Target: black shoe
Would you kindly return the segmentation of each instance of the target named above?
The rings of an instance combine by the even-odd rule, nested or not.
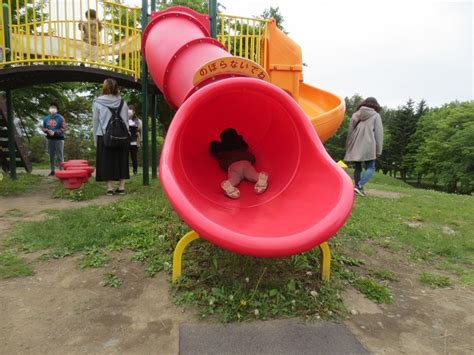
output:
[[[117,188],[114,192],[116,194],[121,195],[125,195],[125,190],[121,190]]]
[[[366,196],[364,191],[362,187],[356,186],[354,188],[355,193],[356,193],[361,196]]]
[[[47,176],[55,176],[55,171],[51,171],[49,175]]]
[[[114,196],[114,191],[112,190],[108,190],[106,193],[107,196]]]

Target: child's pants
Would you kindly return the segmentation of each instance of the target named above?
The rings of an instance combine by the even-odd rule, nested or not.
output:
[[[84,51],[83,56],[84,56],[83,60],[88,61],[95,63],[96,63],[98,59],[97,56],[97,46],[95,45],[91,45],[87,43],[84,43]]]
[[[53,173],[55,170],[55,155],[56,155],[59,162],[63,162],[64,160],[63,158],[64,140],[48,139],[48,149],[50,157],[50,168]]]
[[[241,160],[233,163],[229,166],[228,171],[228,179],[233,186],[238,186],[243,179],[253,182],[258,182],[259,175],[255,169],[249,161],[245,160]]]

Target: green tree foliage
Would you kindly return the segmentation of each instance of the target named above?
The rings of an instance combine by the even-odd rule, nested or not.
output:
[[[260,16],[265,19],[269,19],[274,18],[276,22],[277,27],[286,34],[288,34],[289,33],[285,30],[283,25],[284,21],[283,15],[280,12],[280,11],[279,7],[274,7],[270,6],[269,8],[264,9],[263,13]]]
[[[417,150],[418,144],[416,139],[412,138],[416,131],[416,126],[419,119],[427,110],[426,102],[423,100],[417,105],[413,100],[409,99],[406,104],[395,109],[384,109],[382,114],[384,125],[384,130],[386,138],[384,140],[384,151],[378,162],[378,166],[385,172],[395,173],[400,172],[402,179],[406,180],[407,176],[412,173],[415,162],[407,157]]]
[[[412,134],[414,133],[416,129],[415,104],[413,100],[409,99],[406,104],[398,109],[391,119],[387,121],[387,127],[391,134],[391,142],[388,150],[391,152],[392,163],[401,173],[403,179],[405,180],[407,171],[405,166],[403,166],[402,161]]]
[[[48,0],[37,0],[34,5],[31,2],[31,0],[20,0],[16,1],[11,1],[10,6],[11,22],[15,25],[28,23],[39,22],[48,18],[47,11],[44,10],[47,4]],[[35,28],[32,26],[28,28],[30,33],[34,33],[39,27]]]
[[[362,102],[364,99],[361,95],[357,94],[355,94],[349,98],[347,96],[345,99],[346,113],[349,117],[350,118],[357,110],[359,106]]]
[[[196,0],[161,0],[163,1],[158,1],[157,8],[162,10],[172,6],[185,6],[190,8],[198,12],[207,14],[208,12],[208,1]]]
[[[46,147],[46,141],[45,137],[39,134],[32,135],[30,139],[25,141],[25,145],[29,153],[29,158],[32,163],[45,163],[48,161],[48,157]]]
[[[406,171],[408,175],[412,175],[414,171],[416,163],[416,153],[418,150],[423,137],[419,135],[423,133],[415,128],[415,132],[411,134],[404,154],[402,158],[401,167]],[[428,108],[425,101],[421,100],[418,104],[416,110],[414,114],[414,121],[418,122],[423,115],[428,112]],[[422,176],[418,175],[418,181],[420,182]]]
[[[330,139],[325,142],[325,146],[328,153],[332,156],[334,160],[338,161],[344,158],[345,152],[345,146],[346,142],[350,118],[357,110],[357,108],[364,99],[358,94],[356,94],[351,97],[346,97],[345,99],[346,113],[344,119],[339,128],[336,132]]]
[[[45,141],[44,134],[38,129],[42,124],[42,120],[48,113],[48,108],[51,103],[57,103],[59,107],[59,113],[65,117],[67,124],[65,147],[65,159],[72,159],[80,158],[89,159],[93,158],[93,143],[91,130],[92,122],[91,106],[93,97],[97,95],[100,90],[100,85],[83,83],[60,83],[35,86],[13,91],[13,106],[16,113],[21,118],[28,136],[24,141],[28,148],[32,162],[45,162]]]
[[[463,103],[452,103],[426,113],[420,120],[417,127],[420,144],[415,155],[415,173],[421,176],[427,177],[444,185],[445,189],[449,192],[472,193],[474,187],[474,101]]]
[[[345,115],[343,121],[338,129],[333,136],[326,141],[324,145],[327,151],[335,161],[343,160],[345,153],[345,148],[350,118],[348,115]]]
[[[38,125],[41,124],[41,120],[47,113],[49,105],[53,102],[57,103],[60,111],[65,117],[68,123],[82,126],[87,125],[90,118],[91,100],[91,93],[95,92],[97,85],[81,83],[59,83],[57,84],[48,84],[35,86],[19,89],[13,91],[13,106],[15,111],[22,120],[28,133],[32,135],[36,132]]]

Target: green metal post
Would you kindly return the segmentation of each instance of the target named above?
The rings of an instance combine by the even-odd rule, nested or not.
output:
[[[6,92],[7,118],[8,141],[9,157],[9,163],[10,175],[12,179],[16,179],[16,148],[14,127],[13,116],[12,101],[12,97],[11,90],[7,89]],[[11,46],[10,39],[9,16],[9,9],[8,4],[4,3],[3,6],[4,30],[5,42],[4,40],[5,45],[4,52],[6,62],[10,62],[10,50]]]
[[[209,9],[210,29],[210,34],[212,38],[216,38],[217,34],[217,0],[209,0]]]
[[[142,67],[141,76],[142,98],[142,110],[143,130],[142,134],[143,152],[143,185],[149,185],[149,172],[148,149],[148,101],[148,72],[146,62],[142,55],[142,61],[141,63]],[[148,23],[148,0],[142,0],[142,31],[145,29]]]
[[[12,98],[11,90],[6,90],[6,95],[7,117],[8,140],[9,154],[9,162],[10,176],[12,179],[16,179],[16,149],[15,136],[13,119]]]
[[[152,179],[156,179],[157,177],[158,160],[157,157],[157,96],[153,94],[152,99],[152,123],[151,148],[152,164],[151,162],[152,168]]]
[[[158,160],[157,157],[157,104],[156,99],[157,101],[157,95],[152,95],[152,120],[151,149],[151,153],[152,179],[156,179],[157,177]],[[151,11],[152,13],[156,11],[156,0],[151,0]]]

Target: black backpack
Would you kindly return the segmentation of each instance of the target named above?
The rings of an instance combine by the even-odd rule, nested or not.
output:
[[[113,108],[106,106],[110,111],[112,115],[107,125],[104,136],[104,146],[111,148],[125,147],[129,145],[130,141],[130,136],[129,131],[125,123],[121,117],[120,114],[124,104],[122,99],[118,108]]]

